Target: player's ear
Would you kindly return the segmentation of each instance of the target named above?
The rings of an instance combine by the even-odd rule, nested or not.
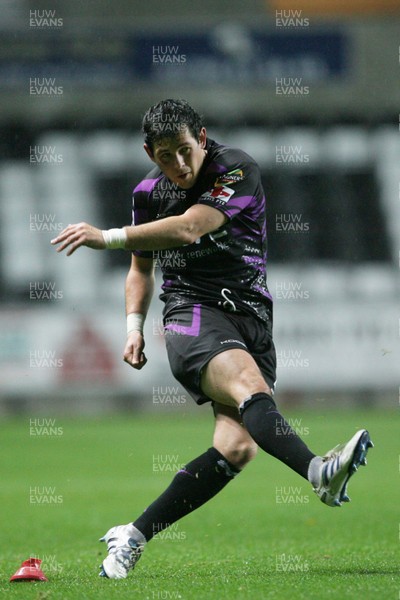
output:
[[[153,153],[151,147],[147,144],[145,142],[144,146],[143,146],[146,153],[153,162],[155,162]]]
[[[201,148],[205,148],[206,146],[207,139],[206,128],[204,127],[201,128],[199,135],[199,143],[201,147]]]

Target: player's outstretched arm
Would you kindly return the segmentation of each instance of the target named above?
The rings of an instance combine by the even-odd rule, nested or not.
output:
[[[177,216],[172,216],[156,221],[134,226],[127,226],[121,229],[100,230],[87,223],[71,224],[50,242],[54,245],[60,244],[56,251],[60,252],[68,248],[67,256],[71,255],[78,247],[85,246],[95,249],[156,250],[164,250],[190,244],[203,235],[216,230],[225,223],[226,218],[222,212],[209,206],[196,204],[189,208],[184,214]]]
[[[222,212],[215,208],[200,204],[194,204],[181,215],[171,216],[158,220],[135,226],[125,227],[126,240],[124,244],[124,249],[157,250],[165,250],[191,244],[195,242],[199,237],[218,229],[226,222],[227,218]]]

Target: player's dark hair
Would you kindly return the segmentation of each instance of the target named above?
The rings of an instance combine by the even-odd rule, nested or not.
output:
[[[147,110],[143,118],[142,125],[142,130],[145,142],[153,152],[154,143],[165,138],[173,138],[188,128],[191,135],[199,142],[200,132],[203,126],[202,117],[190,106],[186,100],[166,99],[151,107]]]

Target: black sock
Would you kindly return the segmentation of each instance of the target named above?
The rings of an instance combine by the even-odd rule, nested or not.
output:
[[[203,454],[189,463],[176,474],[170,485],[144,512],[133,524],[145,537],[148,542],[155,535],[176,521],[202,505],[224,488],[240,471],[230,464],[219,451],[212,447]]]
[[[315,456],[298,436],[277,409],[272,397],[265,393],[258,393],[252,395],[241,404],[240,411],[245,427],[254,440],[264,451],[280,460],[302,476],[307,479],[308,467],[311,459]]]

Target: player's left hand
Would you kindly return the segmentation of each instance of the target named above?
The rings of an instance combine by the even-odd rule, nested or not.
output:
[[[52,245],[61,244],[57,249],[57,252],[61,252],[68,247],[67,256],[71,256],[76,249],[82,246],[86,246],[93,249],[105,249],[106,245],[101,230],[86,223],[82,222],[81,223],[69,225],[55,238],[51,242]]]

